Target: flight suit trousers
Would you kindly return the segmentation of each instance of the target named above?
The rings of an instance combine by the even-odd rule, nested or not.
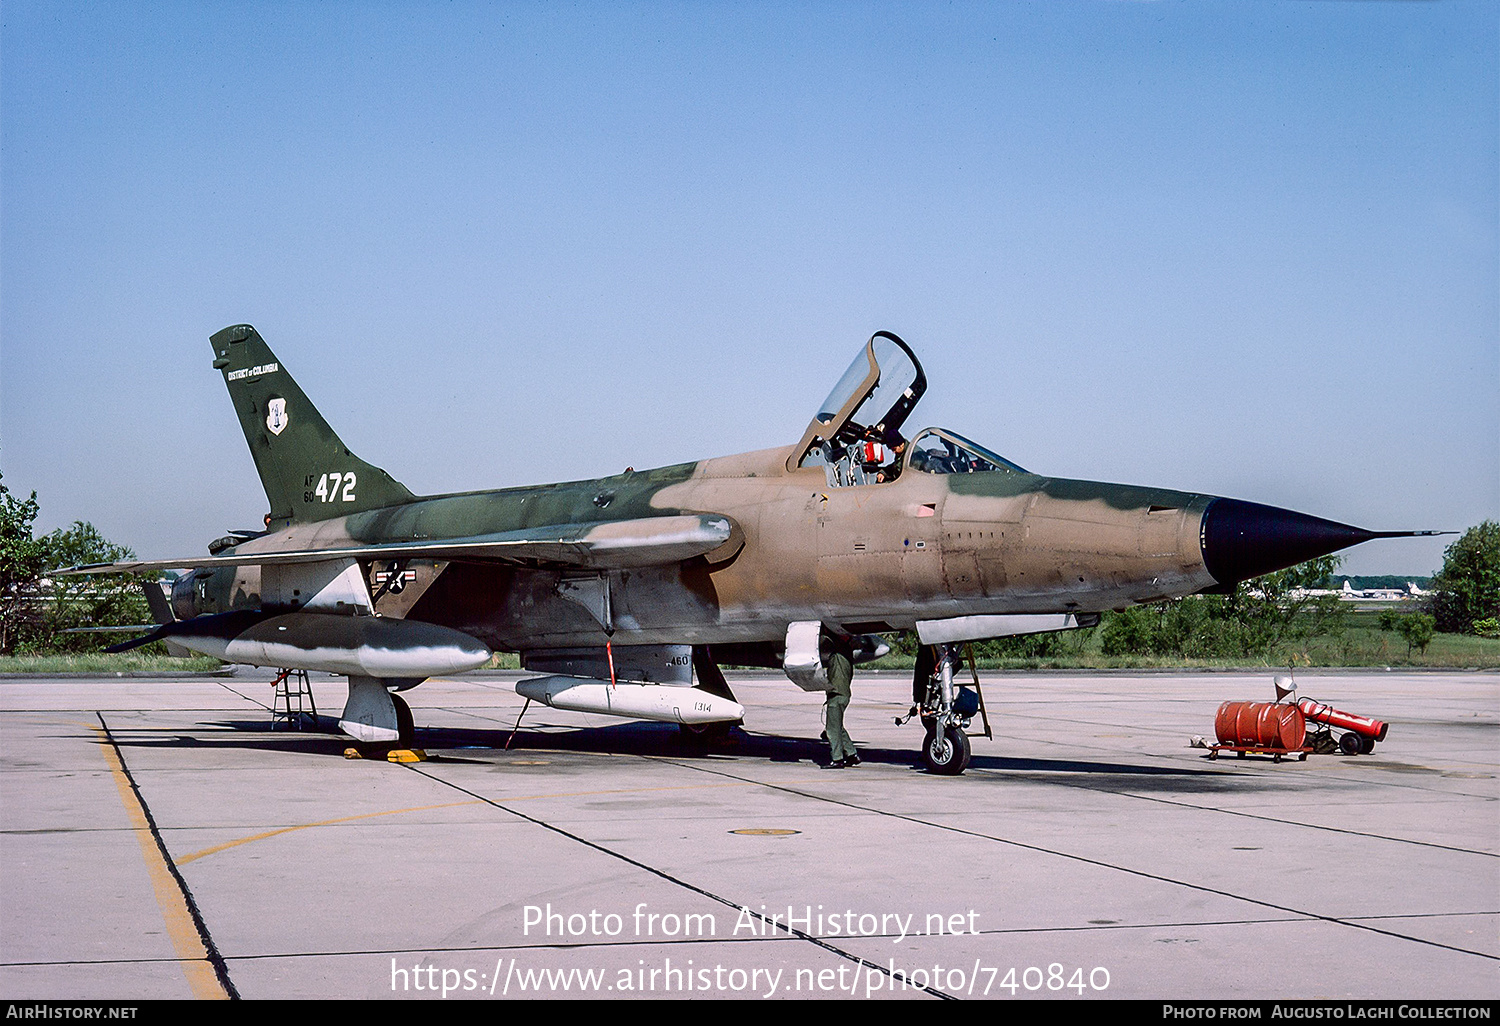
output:
[[[853,671],[850,655],[836,651],[829,663],[829,689],[826,695],[824,715],[825,728],[831,751],[831,759],[835,762],[846,759],[857,754],[852,740],[844,728],[844,714],[850,702]]]

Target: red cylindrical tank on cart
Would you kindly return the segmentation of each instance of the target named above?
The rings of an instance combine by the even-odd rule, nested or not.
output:
[[[1237,747],[1261,747],[1293,750],[1303,748],[1306,734],[1305,718],[1301,709],[1294,705],[1232,701],[1223,703],[1217,711],[1215,725],[1219,744]]]
[[[1384,741],[1390,725],[1385,722],[1340,711],[1326,704],[1309,699],[1303,699],[1297,703],[1306,719],[1352,731],[1376,741]]]

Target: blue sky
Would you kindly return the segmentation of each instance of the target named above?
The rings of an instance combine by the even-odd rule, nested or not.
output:
[[[793,442],[858,345],[879,328],[902,334],[922,358],[932,385],[911,423],[948,425],[1037,472],[1204,491],[1279,505],[1375,529],[1462,528],[1500,515],[1500,8],[1492,3],[480,4],[477,3],[7,4],[0,10],[0,470],[12,491],[38,491],[44,528],[84,519],[145,557],[196,553],[226,528],[256,526],[266,504],[206,342],[223,325],[253,322],[352,449],[423,494],[584,477]],[[1348,553],[1348,572],[1422,574],[1437,569],[1445,540],[1370,543]]]

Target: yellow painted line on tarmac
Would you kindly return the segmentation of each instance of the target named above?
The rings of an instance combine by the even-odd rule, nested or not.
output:
[[[697,790],[732,787],[762,786],[757,782],[736,782],[732,783],[619,789],[578,792],[559,792],[539,794],[497,797],[488,802],[474,800],[367,813],[284,827],[255,834],[204,849],[178,858],[176,864],[181,865],[246,844],[295,831],[379,817],[470,805],[503,804],[507,802],[561,798],[648,793],[662,791]]]
[[[138,841],[155,896],[178,960],[195,998],[228,1000],[230,996],[218,979],[187,905],[187,899],[168,865],[154,834],[142,805],[110,736],[102,727],[86,724],[95,732],[100,742],[100,750],[109,766],[127,814]]]
[[[476,800],[465,801],[368,813],[285,827],[263,832],[221,844],[181,857],[176,861],[181,865],[242,845],[295,831],[383,816],[394,815],[470,805],[484,804]]]

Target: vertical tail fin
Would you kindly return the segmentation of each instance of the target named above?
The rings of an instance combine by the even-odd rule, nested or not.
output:
[[[220,368],[270,503],[268,526],[274,528],[297,522],[317,521],[361,511],[402,504],[413,499],[415,495],[385,472],[351,454],[254,329],[248,325],[233,325],[211,335],[215,368]]]

